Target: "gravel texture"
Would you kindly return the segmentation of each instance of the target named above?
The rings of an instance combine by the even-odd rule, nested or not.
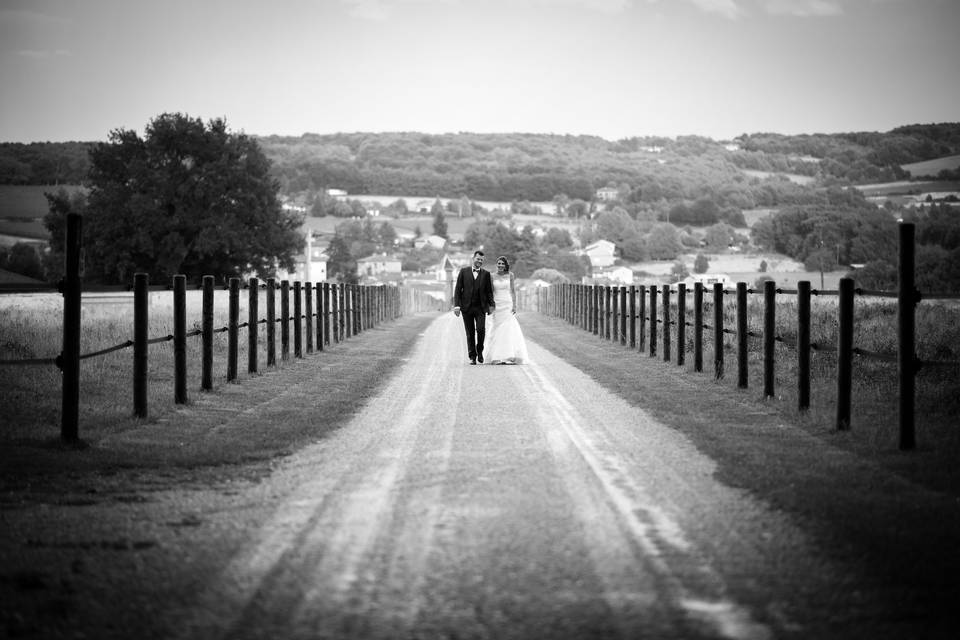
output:
[[[617,369],[647,391],[646,402],[621,392],[603,375],[589,376],[554,354],[576,347],[591,367],[626,356],[547,319],[521,315],[534,364],[520,366],[468,365],[460,321],[449,314],[401,325],[423,335],[411,344],[382,329],[343,347],[368,360],[391,359],[380,384],[354,406],[332,413],[316,394],[332,376],[345,379],[333,356],[305,360],[274,375],[206,396],[159,423],[139,424],[93,445],[92,457],[140,446],[155,452],[168,447],[171,464],[76,467],[70,472],[6,475],[0,519],[0,631],[13,638],[672,638],[947,637],[956,627],[957,559],[942,556],[958,539],[958,500],[908,481],[777,418],[775,413],[636,356]],[[940,532],[921,553],[911,549],[934,518]],[[273,429],[287,434],[281,446],[269,440]],[[892,560],[885,555],[899,549],[906,557]],[[224,464],[211,464],[219,447]]]

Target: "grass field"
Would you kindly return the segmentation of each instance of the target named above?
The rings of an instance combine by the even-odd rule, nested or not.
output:
[[[127,292],[85,295],[82,304],[81,335],[80,421],[84,426],[85,438],[97,439],[130,425],[132,417],[132,348],[128,347],[88,358],[82,356],[124,344],[133,339],[133,296]],[[4,389],[3,410],[0,414],[0,448],[3,441],[47,441],[59,434],[61,373],[53,364],[18,365],[0,363],[0,388]],[[62,342],[62,297],[58,294],[13,294],[0,296],[0,360],[28,360],[53,358],[60,354]],[[157,419],[173,410],[173,343],[169,339],[149,345],[148,402],[150,418]],[[282,357],[280,325],[276,330],[276,366],[267,367],[266,327],[260,327],[257,353],[258,373],[248,373],[248,330],[241,326],[238,344],[238,382],[261,375],[270,370],[281,370],[293,362],[294,328],[290,328],[288,359]],[[149,339],[162,339],[173,334],[173,301],[171,291],[151,291],[149,295]],[[187,337],[187,382],[191,395],[200,388],[202,349],[201,336]],[[228,335],[225,331],[214,333],[213,381],[215,391],[229,384],[226,379]],[[186,299],[186,326],[188,332],[201,328],[202,316],[202,291],[188,289]],[[226,327],[229,319],[229,298],[226,291],[216,290],[214,296],[214,330]],[[250,291],[242,290],[239,299],[239,323],[247,322]],[[261,289],[258,301],[259,319],[266,318],[266,291]],[[280,314],[280,294],[276,298],[278,318]],[[307,341],[304,328],[304,350]]]
[[[42,218],[48,213],[48,205],[45,193],[55,193],[60,189],[64,189],[70,192],[83,188],[76,185],[0,185],[0,219],[37,219]]]
[[[58,429],[60,373],[57,367],[0,365],[0,384],[5,391],[4,411],[0,417],[0,441],[55,437]],[[0,297],[0,359],[52,358],[59,353],[62,340],[62,300],[56,293]],[[108,433],[129,423],[132,409],[131,390],[132,349],[125,349],[81,361],[82,420],[99,432]],[[921,391],[918,412],[939,416],[930,431],[937,440],[949,440],[960,451],[960,433],[953,418],[960,407],[960,367],[924,367],[918,378]],[[81,353],[89,353],[121,344],[133,338],[133,299],[128,295],[84,301],[82,315]],[[864,430],[888,424],[895,413],[896,365],[858,358],[854,372],[858,382],[859,423]],[[960,360],[960,309],[927,303],[917,307],[917,355],[922,361]],[[892,355],[896,353],[896,312],[894,303],[867,303],[857,298],[854,345],[869,352]],[[172,400],[173,358],[171,341],[150,345],[149,404],[153,418],[175,409]],[[837,344],[834,299],[815,300],[811,341],[822,344]],[[168,290],[150,292],[150,338],[172,334],[172,295]],[[835,360],[829,352],[816,352],[813,359],[821,397],[831,397],[835,376]],[[796,304],[788,294],[777,298],[777,334],[788,338],[796,336]],[[779,393],[789,398],[795,385],[794,357],[786,346],[780,345]],[[199,389],[200,338],[191,336],[188,340],[188,388]],[[215,387],[225,385],[226,332],[215,334]],[[187,292],[187,330],[200,327],[200,291]],[[227,294],[216,291],[214,327],[227,325]],[[750,329],[762,330],[761,296],[750,296]],[[240,378],[245,378],[247,358],[246,328],[239,339]],[[735,377],[734,335],[724,337],[729,360],[728,377]],[[752,370],[761,368],[760,340],[752,340],[749,359]],[[258,360],[264,368],[267,359],[265,338],[260,335]],[[735,327],[733,305],[725,305],[725,326]],[[240,295],[240,319],[246,320],[247,294]],[[265,292],[261,292],[260,315],[265,316]],[[877,433],[874,437],[888,443],[888,436]],[[688,331],[687,348],[692,352],[692,337]]]
[[[960,165],[960,155],[952,155],[930,160],[901,165],[901,168],[909,173],[913,176],[936,176],[941,170],[956,170]]]
[[[41,220],[48,212],[48,204],[45,193],[55,193],[61,188],[72,191],[82,188],[75,185],[25,185],[0,185],[0,236],[9,236],[20,238],[48,239],[49,233]]]
[[[416,235],[417,228],[422,236],[430,236],[433,232],[433,216],[426,214],[411,215],[397,218],[383,215],[372,219],[378,225],[384,222],[389,223],[399,234],[403,232]],[[531,215],[515,214],[508,220],[520,228],[529,225],[546,229],[553,227],[569,230],[573,235],[579,227],[579,221],[545,215]],[[454,214],[446,213],[445,219],[449,236],[453,239],[462,239],[469,226],[479,221],[480,217],[474,216],[458,217]],[[342,223],[347,219],[329,216],[322,217],[307,217],[304,224],[316,234],[333,235],[337,225]]]
[[[858,185],[854,186],[866,196],[907,195],[923,195],[929,193],[954,192],[960,191],[960,182],[956,181],[895,181],[895,182]]]
[[[755,170],[747,170],[745,169],[741,171],[749,177],[764,179],[774,176],[783,176],[793,183],[801,185],[808,185],[814,182],[816,178],[799,174],[783,173]]]

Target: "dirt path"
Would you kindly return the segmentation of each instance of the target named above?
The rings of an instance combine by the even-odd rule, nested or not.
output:
[[[831,622],[873,595],[837,593],[836,584],[850,582],[849,568],[830,562],[790,518],[747,493],[718,482],[714,463],[683,436],[613,394],[534,343],[529,344],[534,364],[523,366],[467,366],[460,321],[448,314],[435,320],[388,384],[342,429],[280,461],[265,479],[198,476],[193,484],[149,492],[150,477],[120,477],[110,499],[70,509],[35,505],[3,512],[3,562],[16,564],[17,593],[26,603],[32,587],[61,595],[47,599],[36,620],[14,607],[4,614],[7,626],[38,637],[119,637],[172,638],[715,638],[844,637],[850,631]],[[256,404],[233,418],[238,421],[280,411],[279,403],[309,416],[306,391]],[[196,422],[201,405],[181,415]],[[47,568],[30,573],[31,562]]]

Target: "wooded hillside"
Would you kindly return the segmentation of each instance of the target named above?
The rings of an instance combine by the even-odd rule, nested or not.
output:
[[[330,188],[342,189],[351,194],[403,194],[498,201],[549,201],[561,194],[570,199],[591,200],[598,187],[611,186],[626,189],[624,198],[635,203],[697,199],[709,195],[718,206],[765,206],[770,195],[742,175],[742,169],[798,174],[817,178],[818,184],[852,184],[910,178],[901,165],[960,153],[960,123],[903,126],[885,133],[871,132],[787,136],[774,133],[757,133],[722,142],[695,136],[630,138],[611,142],[598,137],[536,134],[494,134],[346,133],[292,137],[270,136],[256,138],[270,160],[284,196],[296,197]],[[96,142],[36,143],[0,143],[0,184],[82,184],[89,168],[88,152]],[[935,178],[960,179],[955,169]]]

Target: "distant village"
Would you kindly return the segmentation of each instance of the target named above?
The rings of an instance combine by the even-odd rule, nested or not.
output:
[[[417,237],[409,231],[397,229],[398,243],[410,246],[417,250],[429,248],[444,252],[439,261],[428,269],[414,272],[402,270],[403,254],[399,252],[382,252],[356,259],[356,274],[359,283],[367,285],[387,284],[414,287],[439,300],[449,299],[451,286],[459,269],[471,263],[474,247],[464,247],[462,234],[451,233],[449,239],[433,234]],[[615,242],[601,239],[582,247],[575,247],[572,251],[575,255],[585,257],[590,266],[590,274],[584,277],[582,283],[618,285],[661,283],[664,277],[642,278],[630,267],[619,263]],[[305,248],[292,271],[278,273],[278,278],[293,281],[325,281],[328,277],[328,237],[304,229]],[[725,285],[731,282],[728,275],[720,273],[705,273],[688,276],[683,280],[691,289],[697,281],[708,287],[717,282]],[[618,189],[604,186],[596,191],[596,201],[601,202],[616,200],[619,196]],[[519,284],[524,289],[544,287],[554,283],[538,278],[532,278]],[[413,211],[427,214],[435,199],[421,199],[414,202]],[[349,195],[345,190],[327,189],[327,195],[345,200]],[[368,216],[379,217],[381,211],[371,201]],[[289,204],[283,205],[288,209],[306,213],[306,207]],[[546,231],[540,227],[533,232],[541,235]],[[555,212],[545,210],[543,215],[555,215]],[[665,263],[666,269],[673,263]]]

